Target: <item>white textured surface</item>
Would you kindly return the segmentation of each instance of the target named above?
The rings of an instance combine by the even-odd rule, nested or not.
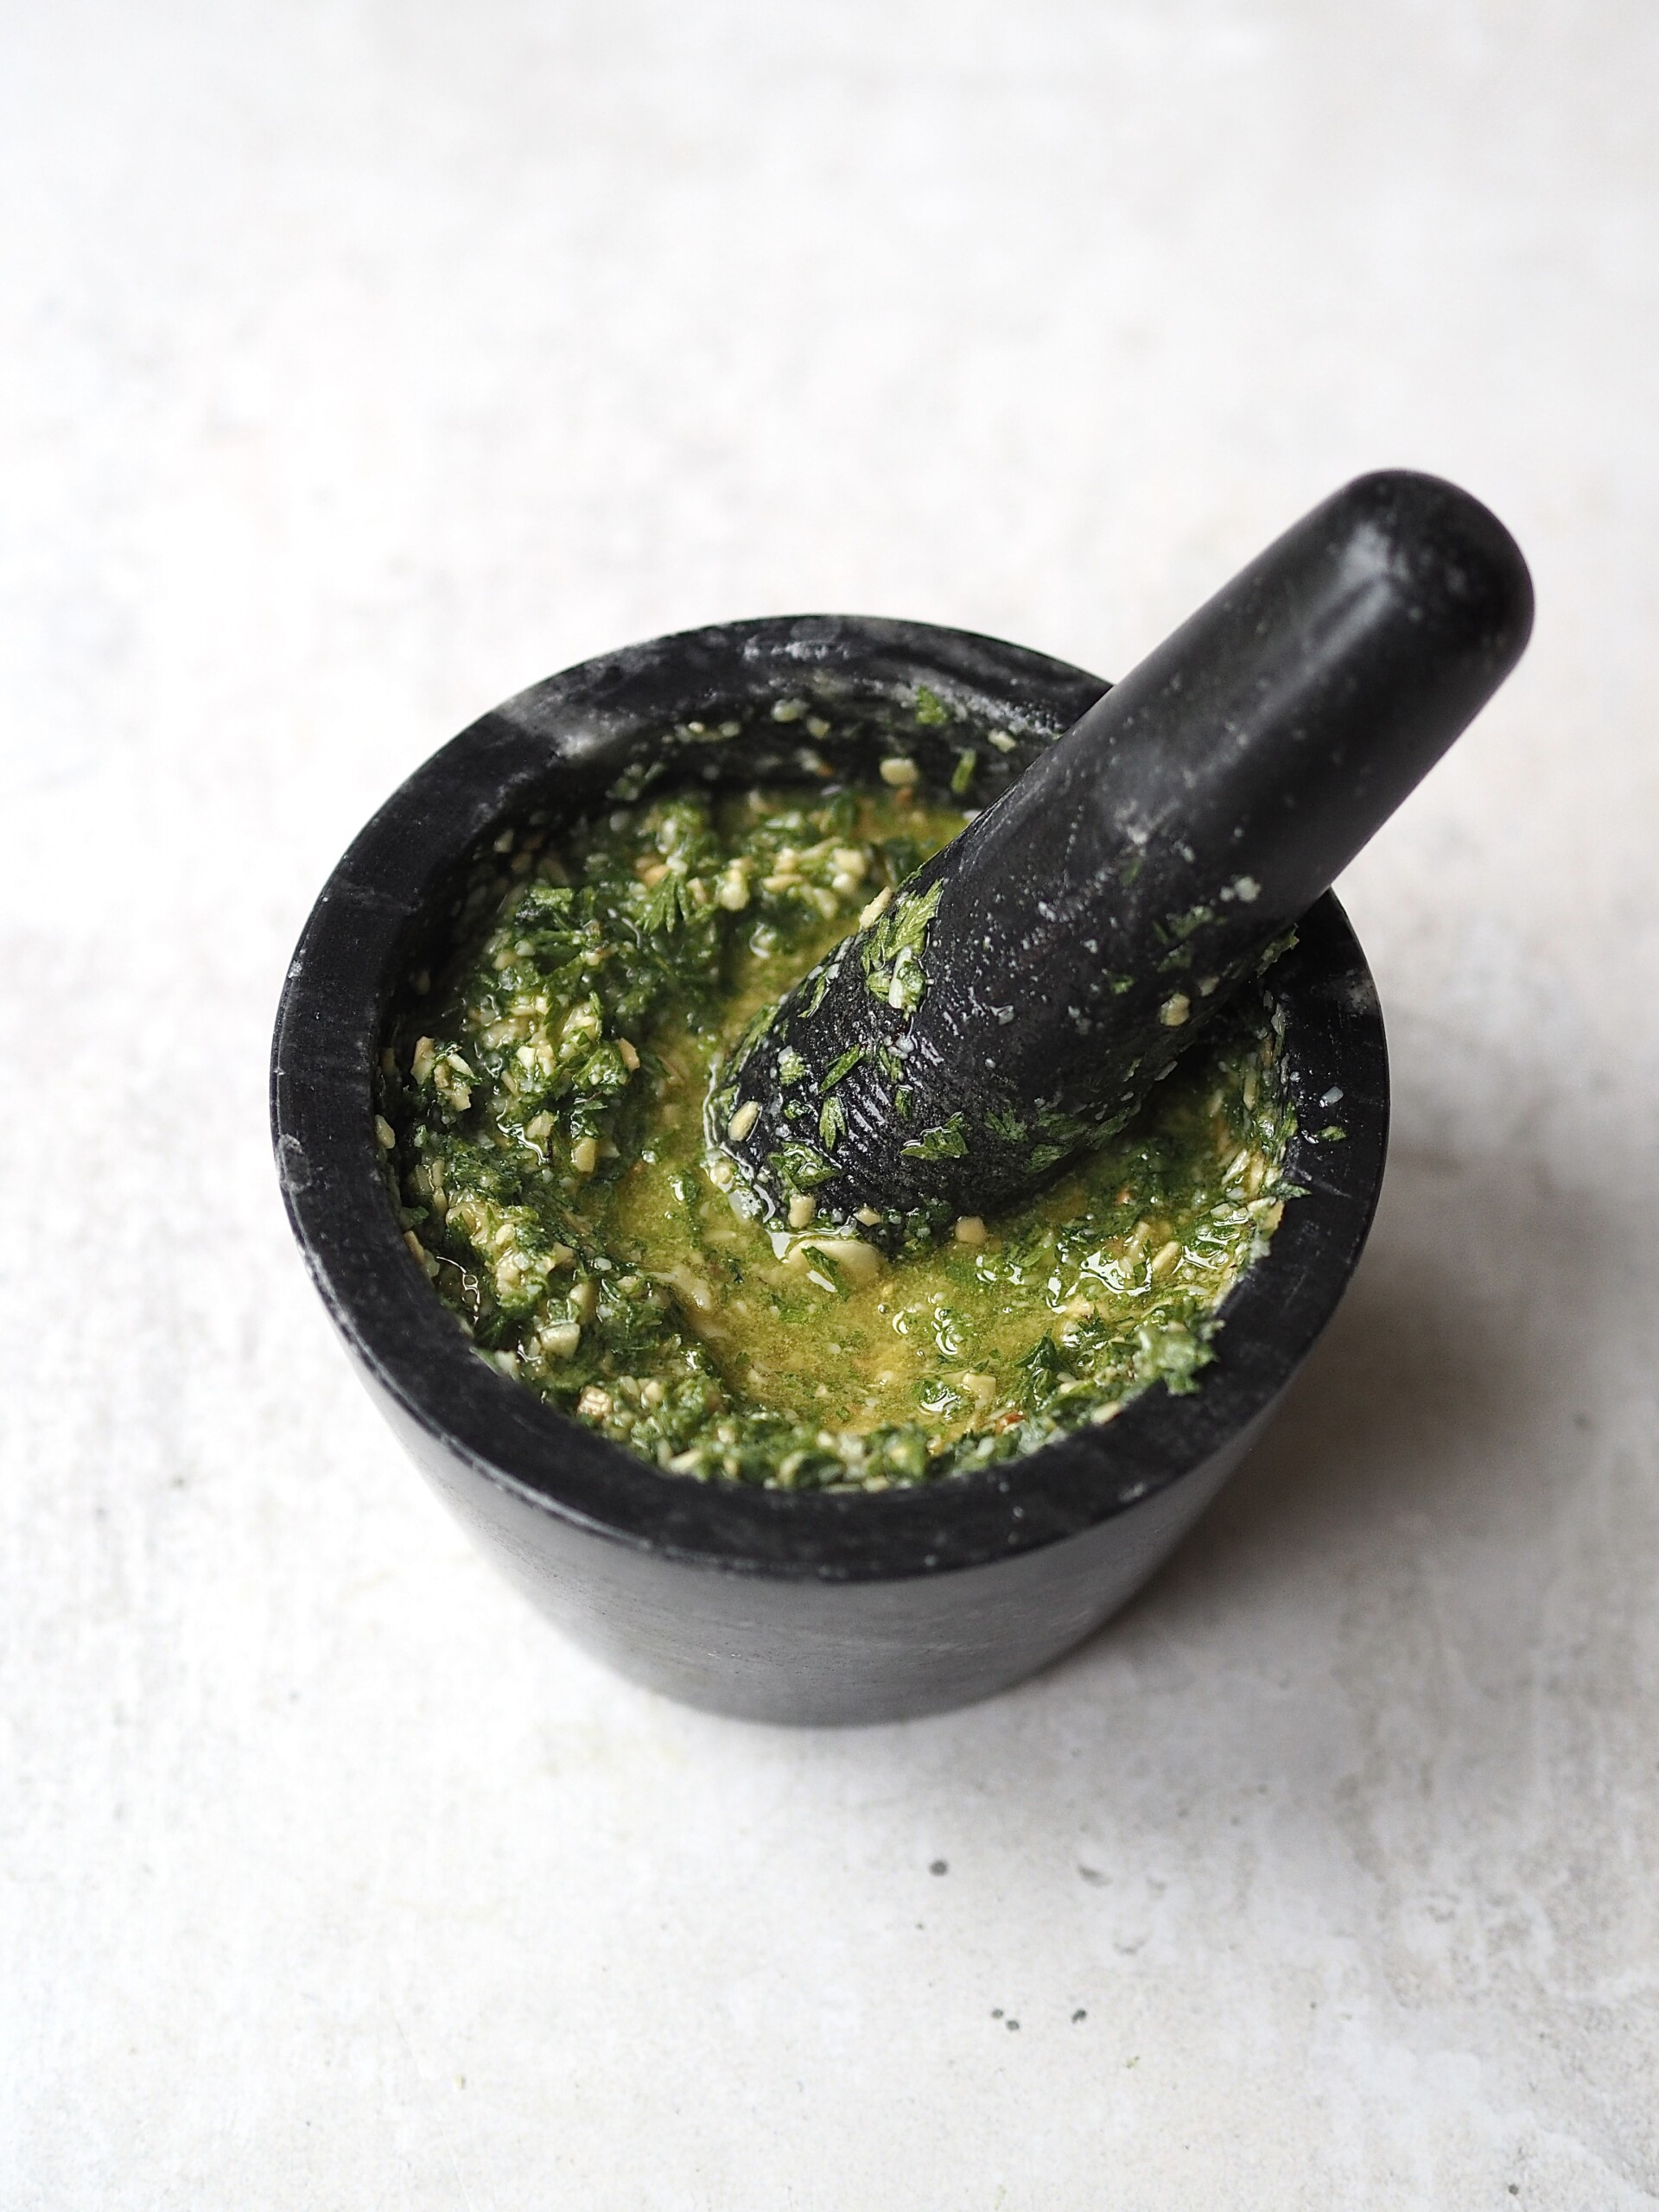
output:
[[[0,2202],[22,2208],[503,2208],[738,2212],[779,2208],[1627,2208],[1659,2202],[1659,1250],[1655,750],[1659,19],[1643,5],[891,0],[836,6],[11,3],[0,76],[0,608],[4,653],[4,1708]],[[469,1553],[384,1434],[331,1339],[281,1222],[263,1134],[264,1040],[287,950],[338,849],[407,766],[493,699],[594,650],[707,618],[842,607],[979,626],[1117,671],[1260,543],[1345,474],[1396,459],[1460,477],[1504,514],[1534,559],[1541,613],[1522,674],[1344,887],[1379,974],[1396,1052],[1397,1150],[1359,1284],[1287,1413],[1198,1536],[1123,1621],[1059,1671],[980,1710],[899,1729],[794,1736],[689,1714],[611,1680],[561,1644]]]

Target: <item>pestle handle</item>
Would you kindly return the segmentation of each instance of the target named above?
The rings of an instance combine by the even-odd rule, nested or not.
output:
[[[1357,478],[1295,524],[1108,692],[984,814],[906,880],[889,911],[804,979],[725,1075],[709,1103],[709,1135],[731,1155],[756,1211],[776,1222],[804,1190],[830,1221],[860,1219],[879,1242],[1013,1201],[1130,1116],[1230,994],[1369,840],[1497,689],[1524,649],[1533,617],[1531,581],[1514,538],[1485,507],[1447,481],[1392,470]]]

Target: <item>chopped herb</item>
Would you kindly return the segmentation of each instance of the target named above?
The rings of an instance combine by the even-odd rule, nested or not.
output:
[[[963,1126],[963,1116],[957,1112],[945,1122],[929,1128],[917,1140],[906,1143],[900,1148],[904,1157],[919,1161],[929,1161],[964,1157],[969,1148]]]
[[[805,1143],[791,1143],[769,1155],[769,1165],[777,1180],[785,1188],[800,1192],[807,1192],[831,1179],[836,1172],[833,1163],[813,1147]]]

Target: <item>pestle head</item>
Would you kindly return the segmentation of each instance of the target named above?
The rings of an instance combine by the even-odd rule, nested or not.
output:
[[[902,884],[887,910],[840,945],[755,1026],[715,1079],[706,1112],[708,1137],[734,1162],[739,1202],[776,1227],[799,1195],[815,1199],[818,1218],[891,1247],[1023,1196],[1127,1121],[1238,985],[1272,958],[1291,929],[1465,727],[1516,664],[1531,631],[1532,584],[1517,545],[1491,511],[1450,483],[1411,471],[1357,478],[1294,524],[1109,690],[988,810]]]

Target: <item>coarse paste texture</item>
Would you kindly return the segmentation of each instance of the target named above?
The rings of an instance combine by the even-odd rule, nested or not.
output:
[[[409,1249],[485,1355],[518,1382],[672,1474],[804,1489],[909,1484],[1027,1453],[1084,1422],[1105,1421],[1148,1383],[1193,1389],[1228,1290],[1270,1238],[1289,1192],[1281,1175],[1292,1119],[1280,1078],[1281,1022],[1263,987],[1252,985],[1160,1086],[1146,1110],[1031,1202],[887,1256],[851,1229],[817,1224],[809,1182],[793,1197],[787,1227],[761,1228],[722,1150],[723,1073],[747,1028],[859,923],[905,911],[904,880],[972,817],[924,793],[912,761],[892,758],[869,788],[686,790],[622,806],[555,836],[543,818],[502,833],[463,906],[448,969],[416,976],[381,1052],[377,1130]],[[834,1069],[788,1104],[806,1160],[835,1145]]]

